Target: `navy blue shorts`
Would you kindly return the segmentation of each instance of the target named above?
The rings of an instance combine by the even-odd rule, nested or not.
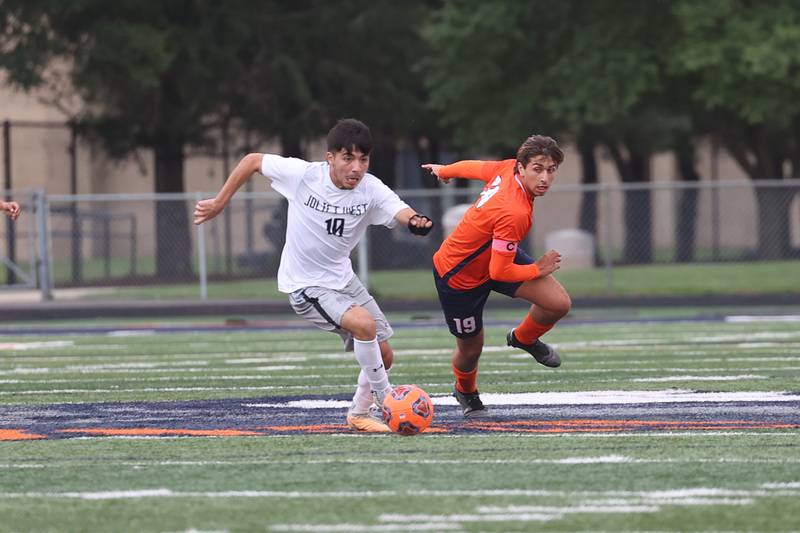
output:
[[[440,303],[451,334],[460,338],[469,338],[478,335],[483,329],[482,315],[485,304],[491,291],[497,292],[512,297],[523,282],[503,282],[490,280],[479,286],[468,290],[452,289],[438,274],[434,268],[433,273]],[[533,259],[522,249],[518,248],[513,263],[523,265],[535,263]]]

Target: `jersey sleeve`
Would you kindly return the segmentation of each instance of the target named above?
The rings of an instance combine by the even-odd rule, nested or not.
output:
[[[396,195],[396,193],[377,178],[373,176],[369,183],[371,196],[371,206],[370,223],[374,225],[383,225],[390,228],[394,227],[397,222],[394,216],[400,211],[410,206]]]
[[[489,276],[496,281],[509,282],[525,281],[538,277],[540,273],[537,264],[521,265],[515,264],[514,261],[519,243],[525,237],[524,222],[521,214],[506,213],[500,217],[494,227],[489,267]]]
[[[514,252],[507,252],[509,244],[506,242],[500,242],[493,240],[489,266],[489,277],[495,281],[508,282],[526,281],[539,277],[540,273],[539,267],[535,263],[523,265],[515,264],[514,260],[516,253],[516,246],[513,247]]]
[[[273,189],[288,199],[293,199],[295,193],[302,178],[310,163],[306,161],[296,158],[289,158],[271,154],[264,154],[262,160],[260,172],[266,177],[271,180],[271,184]]]
[[[500,167],[504,165],[504,161],[463,160],[443,167],[439,172],[440,177],[446,179],[458,178],[475,179],[481,180],[488,183],[498,174]]]

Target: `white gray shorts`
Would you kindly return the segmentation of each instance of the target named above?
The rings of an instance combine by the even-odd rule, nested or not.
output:
[[[376,302],[357,277],[353,276],[349,283],[342,289],[336,290],[315,286],[308,287],[296,291],[289,294],[289,301],[295,313],[321,329],[334,332],[341,336],[346,351],[353,351],[353,337],[349,332],[341,328],[341,320],[344,313],[354,306],[359,306],[367,310],[375,320],[378,343],[387,340],[393,335],[393,331],[386,318]]]

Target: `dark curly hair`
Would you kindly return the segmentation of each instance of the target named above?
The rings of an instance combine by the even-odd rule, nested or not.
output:
[[[516,161],[524,167],[535,157],[541,155],[548,156],[554,161],[556,165],[560,165],[564,159],[564,153],[555,140],[548,136],[538,135],[532,135],[525,140],[517,151]]]
[[[336,153],[343,149],[350,151],[357,149],[365,155],[369,155],[373,147],[372,137],[368,126],[359,120],[351,118],[339,120],[328,133],[327,138],[327,150],[332,153]]]

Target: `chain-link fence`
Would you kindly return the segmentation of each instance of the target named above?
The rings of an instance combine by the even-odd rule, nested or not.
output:
[[[79,288],[95,299],[118,293],[134,298],[205,298],[276,297],[274,282],[285,234],[286,202],[275,193],[238,193],[220,217],[198,227],[192,224],[193,203],[209,194],[71,195],[44,195],[39,192],[10,192],[5,195],[23,204],[23,215],[14,223],[8,221],[0,239],[0,282],[5,289],[38,287],[46,299],[52,297],[52,289]],[[629,265],[800,260],[800,180],[772,181],[667,182],[630,185],[559,186],[535,202],[533,230],[524,246],[534,258],[552,247],[563,253],[563,270],[608,273],[601,277],[605,293],[614,294],[613,269]],[[415,237],[403,228],[372,227],[353,255],[355,269],[366,282],[382,273],[430,271],[432,254],[479,192],[450,185],[440,189],[398,191],[410,205],[437,221],[436,230],[427,238]],[[244,285],[237,293],[234,282],[273,280],[273,284]]]
[[[0,287],[16,289],[28,289],[41,287],[38,276],[39,257],[42,257],[42,247],[46,246],[47,242],[41,242],[40,237],[45,235],[38,226],[44,219],[36,215],[40,206],[38,202],[41,196],[32,191],[11,191],[2,196],[7,201],[13,200],[17,202],[25,216],[13,222],[9,219],[4,217],[2,223],[4,227],[0,235]]]

